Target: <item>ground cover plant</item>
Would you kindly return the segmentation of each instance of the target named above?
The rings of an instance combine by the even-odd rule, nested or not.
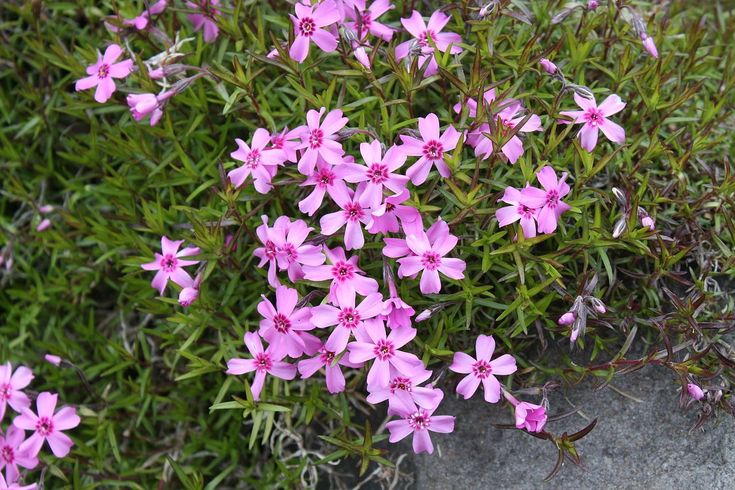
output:
[[[548,392],[588,378],[603,383],[650,364],[671,371],[671,392],[691,414],[692,429],[718,430],[719,419],[734,415],[733,268],[735,174],[730,163],[734,145],[733,9],[716,2],[400,1],[324,0],[308,2],[213,0],[10,2],[0,4],[0,69],[2,208],[0,252],[0,488],[281,488],[354,486],[365,474],[384,487],[401,486],[398,452],[432,453],[463,419],[441,409],[446,396],[477,397],[508,406],[509,420],[486,420],[555,443],[560,459],[547,463],[553,478],[564,461],[579,462],[578,439],[595,436],[595,422],[571,435],[555,433],[554,424],[569,408],[549,406]]]

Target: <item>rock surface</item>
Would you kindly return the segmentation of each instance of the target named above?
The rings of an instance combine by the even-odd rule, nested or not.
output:
[[[613,387],[641,401],[637,402],[608,388],[595,392],[590,382],[551,395],[551,414],[567,413],[575,405],[588,420],[577,414],[549,424],[548,428],[552,433],[574,432],[586,426],[591,419],[598,418],[597,428],[577,443],[585,469],[566,463],[557,477],[549,482],[542,481],[553,468],[557,451],[551,442],[537,439],[519,431],[496,429],[492,423],[511,423],[509,408],[489,405],[482,401],[481,390],[468,402],[449,394],[436,413],[457,415],[457,422],[454,434],[434,434],[435,454],[411,456],[414,471],[412,487],[421,490],[470,489],[643,489],[650,490],[680,488],[735,489],[735,422],[726,414],[705,423],[705,430],[689,434],[688,430],[698,416],[695,407],[686,412],[679,410],[678,393],[670,372],[662,368],[649,367],[640,371],[614,378]],[[409,438],[399,449],[411,454]]]

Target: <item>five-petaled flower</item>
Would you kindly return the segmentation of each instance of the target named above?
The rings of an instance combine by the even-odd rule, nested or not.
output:
[[[621,111],[627,105],[615,94],[608,96],[598,107],[594,99],[586,99],[575,92],[573,100],[583,109],[579,111],[561,111],[561,114],[572,118],[572,123],[583,125],[579,132],[579,136],[582,147],[589,152],[593,151],[597,143],[599,129],[611,141],[621,145],[625,140],[625,132],[622,127],[607,118]]]
[[[514,373],[517,369],[515,360],[510,354],[505,354],[495,359],[491,359],[495,348],[495,342],[492,336],[479,335],[476,340],[476,359],[463,352],[455,352],[452,365],[448,368],[457,373],[467,374],[458,385],[456,391],[466,399],[472,397],[481,383],[484,389],[484,399],[490,403],[495,403],[500,400],[501,388],[495,375],[508,375]]]
[[[462,259],[445,257],[456,245],[458,241],[457,237],[450,234],[447,230],[443,230],[431,241],[427,233],[421,232],[406,236],[406,244],[410,251],[411,255],[398,259],[399,264],[398,275],[402,277],[413,276],[419,272],[423,271],[420,281],[420,289],[423,294],[439,293],[441,289],[441,284],[439,272],[452,279],[458,280],[464,278],[464,271],[467,265]]]
[[[18,478],[20,473],[18,466],[27,469],[34,469],[38,464],[38,460],[36,456],[20,451],[19,448],[25,440],[25,431],[11,424],[7,429],[5,436],[0,433],[0,470],[5,469],[7,480],[14,483]]]
[[[353,163],[345,163],[339,166],[338,170],[347,182],[354,183],[365,182],[365,187],[359,199],[360,204],[367,207],[378,207],[383,199],[383,193],[384,187],[398,194],[405,189],[409,178],[395,173],[406,161],[407,155],[394,145],[386,151],[385,155],[381,156],[382,151],[380,142],[375,140],[370,143],[361,143],[360,152],[366,165],[360,165]]]
[[[216,17],[220,15],[221,11],[217,8],[220,4],[220,0],[196,0],[186,2],[186,6],[190,9],[196,10],[200,13],[195,13],[187,15],[187,19],[192,23],[195,32],[203,28],[204,38],[205,42],[214,42],[218,36],[219,29],[216,23]]]
[[[24,366],[19,366],[13,373],[12,364],[8,361],[5,365],[0,365],[0,421],[2,421],[8,405],[19,414],[22,409],[30,406],[30,401],[28,397],[22,390],[28,386],[34,377],[30,369]]]
[[[86,90],[96,86],[94,98],[98,102],[103,103],[107,101],[117,89],[113,79],[119,79],[127,77],[133,69],[133,60],[127,59],[116,63],[117,59],[122,55],[122,48],[116,44],[111,44],[106,49],[104,55],[99,56],[96,63],[87,67],[86,71],[89,76],[78,80],[75,85],[75,91]]]
[[[446,415],[438,416],[433,415],[435,409],[425,409],[414,405],[413,407],[402,407],[398,413],[401,418],[398,420],[393,420],[387,423],[386,427],[390,433],[389,442],[394,443],[400,441],[413,432],[413,437],[412,446],[415,453],[426,452],[430,454],[433,453],[434,448],[428,431],[443,433],[450,433],[454,431],[455,417]]]
[[[249,332],[244,335],[244,342],[253,358],[247,359],[231,358],[227,363],[228,368],[226,374],[239,375],[255,371],[256,372],[251,389],[254,400],[259,400],[260,396],[265,380],[267,374],[272,375],[285,380],[290,380],[294,378],[297,370],[295,365],[282,361],[285,353],[277,355],[271,346],[264,350],[260,336],[254,332]]]
[[[243,165],[229,172],[228,177],[235,187],[240,187],[248,176],[252,175],[255,189],[262,194],[269,192],[272,188],[271,180],[275,174],[278,166],[284,163],[287,157],[286,153],[282,150],[269,147],[271,137],[267,130],[258,127],[252,137],[252,147],[248,146],[243,140],[235,138],[238,148],[229,155],[234,159],[243,162]]]
[[[362,204],[361,196],[366,192],[368,183],[362,182],[352,196],[336,195],[336,203],[342,210],[324,215],[320,220],[320,226],[323,235],[332,235],[337,232],[340,228],[345,227],[344,238],[344,243],[347,250],[361,249],[364,244],[364,235],[361,227],[370,222],[371,212],[368,206]]]
[[[37,455],[43,445],[44,441],[47,441],[54,455],[59,458],[66,457],[74,443],[63,431],[77,427],[81,421],[73,407],[66,406],[55,412],[58,395],[47,392],[39,393],[36,401],[37,413],[32,412],[29,408],[23,408],[20,415],[13,420],[13,425],[21,429],[35,431],[32,435],[20,445],[18,450],[32,456]]]
[[[294,358],[300,357],[306,349],[303,339],[299,336],[298,332],[312,330],[315,326],[310,322],[311,316],[310,308],[296,308],[298,301],[298,294],[296,290],[280,285],[276,290],[276,307],[263,295],[263,300],[258,304],[257,309],[260,315],[264,317],[260,322],[259,334],[270,344],[269,348],[274,356],[280,358],[287,356]]]
[[[572,207],[560,200],[570,193],[570,187],[565,181],[567,177],[567,172],[562,172],[562,177],[558,180],[556,174],[553,168],[549,166],[544,166],[536,175],[544,190],[529,186],[521,191],[523,202],[538,210],[538,214],[536,217],[538,224],[538,231],[541,233],[552,233],[556,230],[558,220],[562,215]]]
[[[155,253],[155,260],[141,265],[143,269],[149,271],[158,270],[151,284],[162,296],[169,279],[181,287],[184,288],[191,286],[194,282],[193,278],[182,267],[198,264],[199,260],[186,260],[182,258],[199,254],[201,250],[197,247],[187,247],[180,251],[178,250],[185,240],[173,241],[164,236],[161,239],[162,254]]]
[[[437,73],[438,65],[434,56],[434,45],[440,52],[446,52],[449,48],[452,55],[462,52],[462,48],[458,45],[461,41],[461,35],[454,33],[444,33],[440,31],[449,23],[450,17],[438,10],[432,14],[427,24],[420,13],[414,10],[410,18],[402,18],[401,22],[405,28],[415,39],[399,44],[395,50],[396,59],[400,60],[415,52],[418,56],[418,67],[423,66],[429,60],[423,76],[428,77]]]
[[[363,325],[364,321],[377,316],[383,311],[384,307],[381,293],[371,293],[359,305],[355,306],[354,298],[339,307],[328,305],[320,305],[312,308],[312,322],[318,328],[325,328],[331,326],[335,326],[325,343],[325,348],[333,352],[341,353],[346,347],[351,336]]]
[[[289,50],[289,57],[300,63],[307,58],[311,39],[322,51],[331,52],[337,48],[337,38],[324,28],[340,20],[340,14],[335,3],[331,0],[326,0],[313,7],[306,1],[295,5],[295,15],[290,15],[294,26],[295,38]]]
[[[414,185],[419,185],[425,182],[433,164],[442,176],[446,178],[452,174],[444,159],[446,153],[454,149],[458,144],[461,134],[451,124],[441,135],[438,116],[430,112],[425,118],[418,118],[418,125],[421,139],[403,135],[399,136],[404,144],[400,148],[407,155],[421,157],[407,170],[406,174],[411,180]]]
[[[340,366],[352,368],[360,367],[360,364],[350,362],[347,355],[342,356],[337,362],[337,356],[341,353],[328,350],[326,346],[322,346],[315,357],[298,361],[298,369],[302,379],[311,377],[317,371],[323,367],[325,370],[326,383],[328,391],[333,394],[344,391],[345,387],[345,379]]]
[[[311,110],[307,112],[307,125],[297,128],[300,132],[302,141],[298,148],[303,150],[298,165],[298,171],[305,175],[311,175],[320,156],[325,162],[331,165],[339,165],[343,163],[344,151],[341,144],[337,141],[339,135],[335,134],[347,124],[348,118],[344,117],[341,110],[333,110],[326,114],[324,120],[320,122],[322,116],[327,111],[323,106],[319,111]]]
[[[318,266],[304,266],[305,279],[315,281],[331,280],[328,299],[334,305],[345,305],[354,304],[356,294],[367,296],[378,291],[378,284],[376,280],[365,276],[363,271],[358,267],[358,256],[353,256],[347,259],[343,249],[339,247],[332,249],[325,248],[325,253],[330,263]]]

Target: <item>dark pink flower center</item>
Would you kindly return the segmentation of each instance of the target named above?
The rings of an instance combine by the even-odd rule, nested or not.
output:
[[[244,164],[247,168],[254,169],[258,167],[260,163],[261,155],[259,150],[254,149],[247,155]]]
[[[546,194],[546,206],[547,206],[553,209],[556,208],[559,202],[559,194],[557,190],[551,189],[553,190],[548,190]]]
[[[527,206],[523,204],[519,204],[517,208],[517,211],[519,215],[523,218],[528,219],[532,218],[534,211],[534,209]]]
[[[283,135],[277,135],[272,138],[271,143],[274,149],[282,149],[284,145],[285,141]]]
[[[344,214],[345,218],[349,221],[356,222],[363,218],[365,214],[363,208],[357,203],[349,203],[344,209]]]
[[[353,329],[357,327],[361,319],[360,313],[354,308],[349,307],[341,310],[338,316],[338,321],[341,326],[349,329]]]
[[[54,431],[54,426],[53,422],[50,418],[46,417],[40,417],[36,423],[36,427],[35,428],[37,433],[42,436],[47,436]]]
[[[284,334],[289,332],[291,327],[291,323],[289,319],[284,315],[278,312],[273,318],[274,329],[280,333]]]
[[[161,259],[160,263],[161,269],[166,272],[173,272],[177,268],[177,264],[178,260],[173,254],[167,254]]]
[[[402,390],[408,392],[412,392],[412,384],[411,380],[405,377],[397,376],[391,382],[389,386],[392,395],[397,390]]]
[[[441,142],[434,140],[430,140],[424,145],[423,149],[423,153],[426,158],[430,160],[438,160],[443,158],[443,146]]]
[[[510,118],[501,118],[503,117],[499,118],[500,124],[501,124],[505,127],[511,129],[515,127],[515,125]]]
[[[367,172],[367,176],[369,180],[373,183],[380,184],[389,179],[389,173],[388,169],[385,165],[378,163],[374,163],[368,168]]]
[[[430,270],[435,270],[441,266],[441,256],[437,252],[431,251],[427,251],[422,255],[421,260],[422,265],[425,269]]]
[[[374,351],[377,358],[382,361],[388,361],[394,356],[395,352],[395,348],[392,342],[386,339],[381,339],[375,344]]]
[[[335,174],[328,169],[323,169],[318,173],[317,182],[317,186],[321,188],[325,188],[334,184]]]
[[[324,365],[328,366],[332,364],[335,358],[335,353],[331,351],[325,350],[327,349],[322,349],[322,351],[320,355],[320,359],[324,364]]]
[[[316,25],[315,22],[312,18],[308,17],[304,17],[299,20],[299,29],[301,36],[311,37],[316,29]]]
[[[396,207],[394,204],[390,203],[386,203],[386,212],[390,213],[394,211]]]
[[[480,361],[475,362],[472,367],[472,371],[475,376],[480,379],[484,379],[492,374],[492,367],[487,361],[483,360],[478,360]]]
[[[0,448],[0,461],[10,465],[15,461],[15,452],[13,448],[7,445]]]
[[[410,427],[416,430],[424,430],[428,428],[430,424],[431,419],[427,411],[423,409],[420,409],[410,415],[406,419]]]
[[[277,252],[277,248],[275,244],[271,241],[270,240],[265,243],[265,254],[268,259],[272,260],[276,258]]]
[[[287,243],[281,247],[281,251],[286,257],[289,262],[294,262],[298,257],[298,252],[295,246],[291,243]]]
[[[10,384],[2,384],[4,385],[0,385],[0,400],[7,400],[10,398],[10,394],[12,390],[12,388]]]
[[[98,71],[98,78],[100,79],[104,79],[108,77],[109,75],[110,70],[110,66],[107,64],[103,64],[99,66]]]
[[[255,358],[256,370],[259,372],[268,372],[272,367],[272,361],[269,354],[263,352],[260,353],[256,354]]]
[[[584,115],[584,120],[588,123],[594,127],[598,126],[598,125],[603,123],[604,119],[604,114],[596,108],[588,108]]]
[[[321,129],[317,128],[312,130],[309,135],[309,144],[310,148],[315,149],[320,148],[323,143],[324,134]]]
[[[422,48],[431,47],[428,40],[431,39],[436,44],[436,34],[431,30],[427,30],[422,32],[418,38],[418,43]]]
[[[360,37],[364,37],[370,29],[372,23],[371,12],[367,10],[361,13],[359,21],[360,24],[359,29]]]
[[[354,277],[354,266],[348,263],[340,261],[333,265],[332,270],[332,275],[337,282],[342,282],[350,280]]]

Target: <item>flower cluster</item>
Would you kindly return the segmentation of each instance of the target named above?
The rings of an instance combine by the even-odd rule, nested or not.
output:
[[[31,399],[24,391],[34,378],[32,371],[23,365],[13,370],[11,363],[0,365],[0,423],[10,416],[9,409],[17,413],[0,434],[0,470],[5,472],[4,478],[0,472],[0,488],[23,490],[36,490],[37,484],[22,485],[20,482],[25,479],[24,472],[32,470],[39,465],[38,455],[46,443],[56,458],[65,458],[73,445],[73,441],[63,432],[79,426],[80,419],[73,407],[64,406],[57,411],[58,394],[42,391],[35,400],[36,411],[31,408]]]

